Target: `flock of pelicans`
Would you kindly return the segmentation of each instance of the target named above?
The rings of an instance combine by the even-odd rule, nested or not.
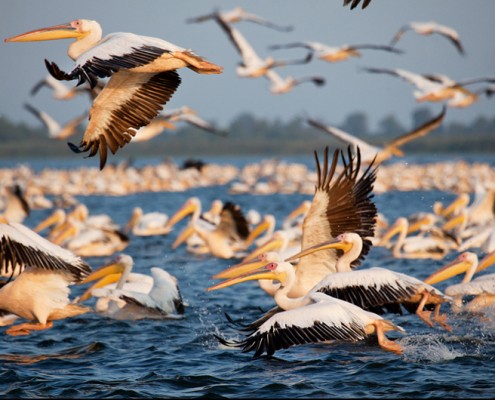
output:
[[[206,290],[213,291],[255,279],[276,305],[253,322],[239,328],[247,335],[240,341],[219,338],[220,342],[260,356],[305,343],[356,342],[375,335],[382,349],[398,354],[404,352],[399,342],[387,337],[389,331],[406,332],[388,316],[406,311],[415,314],[430,327],[437,325],[451,332],[446,312],[441,312],[442,303],[449,305],[451,313],[492,314],[495,297],[495,274],[483,274],[471,279],[495,262],[495,188],[479,184],[472,202],[468,193],[462,193],[450,204],[435,203],[431,212],[401,217],[391,224],[379,211],[373,200],[378,173],[384,160],[400,153],[399,147],[411,137],[423,136],[438,126],[446,111],[442,113],[399,140],[380,149],[355,140],[344,150],[315,152],[315,169],[311,201],[305,201],[277,225],[273,215],[242,209],[232,202],[213,201],[209,210],[204,210],[199,198],[191,197],[171,216],[155,212],[147,214],[137,207],[125,227],[120,227],[107,215],[91,215],[85,204],[55,207],[53,214],[33,228],[22,224],[32,205],[19,185],[6,186],[0,229],[0,272],[5,279],[0,290],[0,308],[7,335],[25,335],[53,327],[53,321],[93,312],[120,319],[159,318],[184,318],[186,308],[176,278],[162,268],[152,268],[149,275],[132,272],[133,257],[121,253],[128,245],[130,236],[168,235],[175,225],[186,218],[190,220],[177,236],[172,247],[185,246],[190,253],[240,261],[212,277],[221,281]],[[57,80],[75,80],[98,92],[93,99],[88,126],[79,145],[69,144],[73,151],[100,155],[100,171],[105,168],[108,148],[113,153],[139,136],[137,131],[150,125],[182,81],[176,69],[189,68],[200,74],[220,74],[223,68],[188,50],[160,39],[116,32],[102,39],[102,29],[96,21],[76,20],[69,23],[31,31],[5,40],[15,42],[75,38],[67,53],[76,63],[71,72],[62,72],[54,62],[45,61],[51,77]],[[287,82],[275,79],[274,67],[288,63],[259,59],[239,31],[232,26],[238,16],[215,12],[190,22],[214,19],[234,43],[243,60],[237,72],[241,76],[266,76],[272,83],[272,91],[282,93]],[[458,251],[458,257],[424,280],[383,268],[360,268],[372,246],[385,246],[396,258],[427,258],[439,260],[452,251]],[[471,96],[464,85],[441,76],[421,77],[419,98],[426,102]],[[110,256],[121,252],[112,263],[93,271],[85,257]],[[306,47],[312,50],[305,62],[315,54],[329,61],[333,61],[318,44],[297,43],[279,47]],[[443,292],[432,285],[465,272],[463,283],[450,286]],[[406,71],[373,69],[369,72],[392,73],[412,82],[419,79]],[[91,284],[81,297],[70,299],[70,285]],[[419,32],[426,27],[411,24],[394,35],[394,45],[408,28]],[[130,186],[146,180],[144,169],[127,181]],[[357,47],[341,50],[335,61],[357,53]],[[459,51],[464,51],[458,38],[451,31],[449,36]],[[71,194],[65,180],[60,180],[60,194]],[[92,296],[98,298],[94,309],[83,304]],[[360,0],[344,0],[344,6],[357,7]],[[89,180],[72,183],[88,189]],[[474,249],[480,249],[485,256],[480,260]],[[316,85],[323,84],[318,78],[311,78]],[[364,0],[361,8],[370,5],[370,0]],[[102,78],[110,78],[104,86],[100,84]],[[174,188],[155,187],[154,191]],[[494,81],[481,77],[475,81]],[[162,171],[164,180],[170,172]],[[111,174],[115,180],[116,167]]]

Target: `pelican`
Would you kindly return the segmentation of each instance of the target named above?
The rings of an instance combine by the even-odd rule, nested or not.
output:
[[[308,56],[305,59],[289,61],[276,61],[274,58],[270,57],[264,60],[260,58],[254,49],[241,32],[226,22],[220,15],[216,15],[214,19],[220,26],[227,35],[241,57],[242,61],[236,69],[237,75],[240,77],[257,78],[265,75],[274,68],[282,66],[298,64],[306,64],[311,60],[312,54],[308,52]]]
[[[251,229],[249,234],[245,242],[245,247],[247,248],[253,243],[258,246],[270,239],[275,232],[276,222],[275,216],[272,214],[265,214],[262,220]],[[264,232],[263,236],[259,236]]]
[[[82,124],[88,118],[88,113],[86,112],[83,114],[72,119],[68,122],[62,126],[62,125],[47,113],[38,109],[31,105],[27,103],[24,105],[25,109],[34,115],[44,126],[47,129],[49,138],[59,140],[64,140],[73,135],[77,133],[79,128]]]
[[[79,94],[88,94],[93,101],[99,93],[103,89],[104,85],[102,82],[98,82],[96,86],[92,90],[87,83],[83,86],[69,87],[64,84],[60,81],[53,77],[53,76],[49,74],[36,83],[34,87],[31,90],[30,94],[33,95],[37,94],[39,90],[43,87],[47,87],[53,90],[53,98],[60,100],[70,100],[75,98]]]
[[[411,22],[401,27],[395,34],[391,41],[390,45],[393,46],[401,39],[405,32],[412,30],[418,34],[427,35],[438,34],[446,38],[455,46],[457,50],[460,54],[464,55],[464,49],[459,36],[458,32],[452,28],[445,25],[440,24],[434,21],[428,22]]]
[[[381,241],[381,246],[386,246],[390,243],[390,239],[399,233],[399,235],[392,247],[392,253],[395,258],[425,258],[438,260],[441,259],[453,249],[455,249],[458,245],[457,241],[443,230],[430,228],[430,236],[419,235],[407,237],[409,226],[407,218],[403,217],[399,217],[382,236]]]
[[[190,18],[185,21],[188,23],[199,23],[210,20],[214,19],[218,16],[227,23],[236,23],[242,21],[248,21],[252,22],[280,31],[288,32],[293,30],[293,26],[282,26],[274,23],[258,15],[251,13],[247,11],[243,8],[238,6],[231,10],[222,12],[215,10],[214,12],[196,17]]]
[[[216,225],[200,218],[201,210],[199,199],[195,198],[191,198],[171,217],[167,225],[171,227],[188,215],[192,213],[191,223],[186,230],[182,232],[173,244],[173,249],[180,245],[193,231],[203,240],[204,244],[202,248],[202,252],[209,252],[213,255],[220,258],[227,259],[240,256],[238,253],[244,249],[244,243],[249,235],[249,225],[240,207],[231,202],[224,203],[220,216],[220,222]]]
[[[154,117],[149,124],[142,127],[137,130],[135,135],[131,141],[132,143],[141,142],[147,141],[152,139],[160,134],[165,130],[175,130],[176,128],[175,124],[171,123],[168,118],[161,115]]]
[[[372,73],[383,73],[398,77],[414,85],[417,89],[412,93],[417,102],[437,102],[449,100],[455,97],[459,90],[465,94],[469,91],[463,86],[481,82],[495,82],[495,78],[491,77],[484,77],[468,79],[460,81],[455,81],[444,75],[437,74],[429,75],[424,75],[398,68],[394,69],[376,68],[364,68],[365,71]]]
[[[0,216],[10,222],[16,222],[21,223],[30,215],[31,209],[28,202],[25,197],[24,192],[20,185],[16,183],[12,185],[4,187],[4,191],[6,196],[6,205],[3,212]]]
[[[446,106],[444,106],[440,114],[420,126],[415,128],[411,131],[391,140],[381,147],[372,145],[357,137],[341,130],[335,127],[326,125],[314,119],[308,118],[307,121],[311,126],[328,133],[340,140],[352,146],[354,152],[358,145],[362,155],[362,161],[367,164],[376,159],[377,164],[389,159],[394,156],[403,156],[404,154],[400,149],[400,147],[414,140],[427,135],[439,127],[444,119],[446,112]]]
[[[0,309],[16,315],[29,321],[11,327],[5,332],[10,335],[29,335],[31,331],[48,329],[53,326],[53,320],[63,319],[89,312],[89,308],[70,303],[69,297],[70,291],[69,286],[82,280],[91,273],[91,267],[79,257],[68,251],[50,242],[20,223],[0,223],[0,271],[2,276],[10,276],[9,280],[0,290]]]
[[[328,62],[332,63],[344,61],[349,59],[352,57],[360,57],[361,55],[360,50],[370,49],[386,51],[399,54],[403,52],[395,48],[395,47],[383,45],[365,44],[336,46],[330,46],[320,42],[312,41],[303,41],[301,42],[296,42],[279,45],[272,45],[268,48],[272,50],[301,47],[308,49],[319,59]]]
[[[226,136],[227,132],[223,130],[218,129],[212,124],[200,117],[196,111],[191,108],[187,106],[179,107],[181,108],[166,111],[161,114],[163,117],[173,123],[180,122],[185,122],[202,130],[221,136]]]
[[[87,300],[91,296],[98,297],[95,309],[100,313],[108,317],[116,319],[136,320],[145,318],[162,319],[179,319],[184,317],[184,303],[180,291],[177,279],[162,268],[154,267],[150,268],[151,276],[131,272],[134,262],[131,256],[121,253],[114,261],[95,271],[84,279],[80,284],[85,284],[97,280],[99,280],[80,297],[79,302]]]
[[[361,0],[344,0],[343,5],[345,7],[349,5],[351,10],[358,6],[360,4]],[[366,8],[371,2],[371,0],[363,0],[362,5],[362,9]]]
[[[358,258],[352,262],[349,268],[355,268],[359,266],[371,247],[371,241],[367,238],[373,236],[375,223],[376,206],[372,200],[373,184],[376,178],[376,169],[370,164],[364,171],[360,171],[361,164],[359,148],[356,157],[352,155],[349,147],[347,152],[348,161],[343,150],[335,150],[330,165],[327,146],[324,153],[324,162],[322,167],[319,160],[317,152],[314,153],[316,163],[317,177],[316,187],[311,207],[304,220],[300,248],[305,249],[330,240],[345,232],[354,232],[363,238],[362,251]],[[329,249],[311,254],[299,260],[296,272],[296,280],[289,294],[292,297],[304,296],[328,273],[337,272],[338,250],[334,249]],[[234,266],[214,276],[214,278],[227,278],[237,273]],[[344,166],[340,173],[336,176],[337,162],[340,153]]]
[[[77,39],[69,46],[68,55],[76,64],[70,73],[62,72],[54,62],[45,61],[49,73],[59,80],[71,80],[78,79],[79,83],[89,82],[91,87],[95,87],[99,78],[111,78],[93,102],[90,112],[89,124],[79,145],[69,144],[72,150],[77,153],[89,151],[89,157],[94,156],[99,150],[100,158],[100,169],[104,168],[107,157],[107,146],[113,154],[131,140],[137,129],[148,124],[171,98],[182,80],[175,70],[186,67],[200,74],[218,74],[222,72],[222,67],[209,62],[188,50],[161,39],[127,33],[112,33],[102,39],[102,29],[99,23],[92,20],[79,19],[71,22],[28,32],[5,39],[5,42],[24,42],[73,38]]]
[[[208,288],[207,292],[246,281],[259,279],[280,281],[280,285],[274,296],[275,301],[282,311],[276,311],[262,323],[257,325],[244,340],[231,342],[221,339],[223,344],[241,348],[243,352],[255,350],[255,358],[265,353],[270,356],[278,350],[309,343],[322,343],[332,340],[354,342],[360,341],[373,334],[377,334],[379,346],[386,350],[402,355],[402,347],[385,336],[385,332],[392,331],[405,332],[403,328],[377,314],[365,310],[353,304],[327,295],[321,292],[311,291],[302,297],[292,298],[288,294],[295,282],[296,278],[292,265],[287,262],[269,262],[263,267],[247,275],[229,280]]]
[[[478,257],[476,253],[467,251],[462,253],[454,260],[430,275],[425,281],[430,284],[435,284],[446,280],[458,274],[465,273],[461,283],[448,286],[445,290],[445,293],[453,298],[452,310],[457,313],[461,312],[476,313],[494,309],[495,301],[495,274],[482,275],[473,280],[471,280],[474,275],[492,265],[495,261],[495,250],[487,254],[482,260],[478,261]],[[467,300],[471,295],[475,297],[467,301]]]
[[[167,226],[168,219],[168,215],[163,213],[157,212],[144,213],[141,207],[135,207],[133,210],[132,215],[124,229],[124,233],[129,234],[131,231],[133,235],[140,236],[166,235],[171,232],[171,227]]]
[[[269,79],[270,83],[269,89],[271,93],[276,94],[284,94],[290,92],[295,87],[303,83],[309,82],[313,84],[318,87],[325,85],[326,81],[323,77],[318,75],[306,76],[298,78],[295,78],[291,76],[288,76],[284,78],[280,76],[277,72],[273,70],[266,71],[266,77]]]

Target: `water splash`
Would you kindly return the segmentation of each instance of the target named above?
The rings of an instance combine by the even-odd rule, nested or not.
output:
[[[431,363],[437,363],[445,361],[452,360],[456,358],[465,356],[468,353],[453,348],[449,348],[444,342],[443,336],[441,336],[434,334],[428,334],[424,335],[418,335],[401,338],[399,341],[403,348],[405,361],[416,363],[422,363],[426,362]]]

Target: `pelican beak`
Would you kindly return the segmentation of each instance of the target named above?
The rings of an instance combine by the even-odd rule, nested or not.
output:
[[[76,226],[69,224],[68,225],[70,226],[66,227],[64,225],[65,229],[66,230],[62,230],[62,232],[52,240],[53,243],[59,245],[65,241],[68,238],[75,236],[77,232],[77,230]]]
[[[462,208],[468,205],[469,201],[469,196],[465,196],[461,195],[455,200],[441,212],[444,217],[448,217],[453,213],[461,208]]]
[[[294,219],[303,214],[308,210],[308,205],[304,202],[303,201],[300,205],[286,216],[285,221],[289,221]]]
[[[293,255],[284,261],[290,262],[318,251],[329,249],[338,249],[342,250],[346,253],[352,249],[352,243],[336,239],[329,241],[325,242],[315,245],[303,250],[300,252]]]
[[[188,215],[193,213],[197,208],[198,207],[194,204],[189,202],[187,202],[167,221],[166,227],[170,228],[180,221]]]
[[[79,303],[86,300],[90,298],[94,289],[100,288],[110,284],[118,282],[122,274],[123,273],[114,273],[103,277],[90,287],[83,293],[79,299]]]
[[[480,261],[476,270],[476,273],[481,271],[492,265],[494,262],[495,264],[495,251],[492,251],[492,252],[488,254],[481,260]]]
[[[173,244],[172,245],[172,249],[176,249],[179,245],[186,241],[195,231],[194,226],[190,225],[184,228],[177,237]]]
[[[79,284],[85,284],[93,281],[98,280],[98,281],[85,291],[78,301],[83,302],[91,297],[91,293],[93,289],[100,288],[112,283],[118,282],[121,276],[125,269],[121,263],[112,262],[96,270],[86,277],[83,281],[79,282]]]
[[[131,232],[131,231],[138,222],[139,220],[139,214],[136,212],[135,211],[126,225],[124,229],[124,232],[127,233]]]
[[[217,274],[212,277],[214,279],[224,279],[236,277],[240,276],[261,268],[268,263],[261,257],[256,257],[258,258],[242,262],[232,266]]]
[[[24,42],[41,41],[62,39],[71,38],[80,38],[83,34],[76,29],[70,22],[62,24],[44,28],[34,30],[21,34],[5,39],[4,38],[4,42]]]
[[[265,261],[259,261],[255,263],[251,264],[251,271],[245,272],[240,275],[235,276],[211,287],[207,288],[207,292],[220,289],[234,285],[240,283],[252,280],[273,280],[284,281],[286,277],[286,272],[278,272],[270,271],[265,268],[268,263],[265,259]],[[242,269],[241,265],[238,265],[239,269],[238,273]],[[252,265],[256,264],[256,266]],[[262,265],[261,267],[258,265]]]
[[[44,220],[39,223],[33,230],[38,233],[51,226],[56,224],[60,221],[60,217],[57,213],[53,213],[48,217]]]
[[[391,226],[389,230],[384,233],[380,241],[380,245],[385,245],[399,232],[401,228],[400,228],[399,224],[395,224]]]
[[[466,272],[472,265],[469,261],[460,261],[456,259],[450,263],[441,268],[424,280],[425,283],[432,285],[441,282],[459,274]]]
[[[249,233],[249,234],[246,240],[245,241],[245,247],[247,248],[252,244],[254,240],[258,237],[269,228],[269,224],[268,221],[264,221],[260,223]]]
[[[270,251],[277,250],[281,249],[284,243],[283,239],[279,237],[272,237],[274,238],[270,239],[262,245],[257,248],[252,252],[245,257],[244,261],[254,260],[255,259],[262,254],[267,252]]]
[[[408,235],[415,232],[422,229],[421,228],[421,227],[429,223],[430,221],[428,217],[424,217],[418,220],[414,223],[410,225],[409,226],[407,232]]]
[[[466,217],[462,212],[461,214],[457,216],[452,218],[445,223],[442,228],[445,232],[446,231],[450,230],[461,224],[465,221]]]

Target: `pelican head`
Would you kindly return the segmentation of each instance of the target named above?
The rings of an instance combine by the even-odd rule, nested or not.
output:
[[[438,270],[423,281],[426,283],[432,285],[450,278],[457,275],[465,272],[468,277],[467,280],[470,280],[474,273],[475,273],[478,266],[478,258],[476,254],[477,253],[469,252],[462,253],[454,260]]]
[[[277,280],[283,285],[287,278],[287,272],[283,269],[281,270],[277,269],[278,265],[283,263],[277,253],[269,252],[259,256],[254,260],[252,260],[235,265],[214,276],[213,278],[224,278],[224,281],[207,288],[207,291],[212,291],[227,287],[240,283],[252,280]]]
[[[87,36],[92,32],[99,31],[101,38],[101,28],[98,22],[91,20],[79,19],[70,22],[34,30],[27,32],[5,39],[4,42],[26,42],[39,41],[54,40],[72,38],[79,40]]]

